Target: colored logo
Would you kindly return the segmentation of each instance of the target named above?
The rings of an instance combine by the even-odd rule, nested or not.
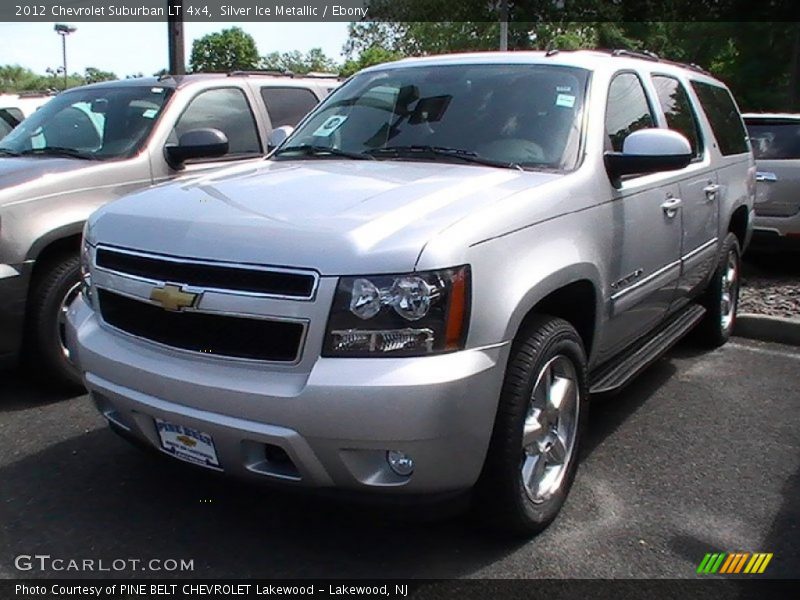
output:
[[[767,566],[773,557],[773,553],[707,553],[698,567],[696,573],[701,574],[763,574]]]
[[[195,306],[197,301],[201,294],[182,291],[181,287],[173,284],[168,284],[163,287],[153,289],[150,295],[151,300],[158,303],[165,309],[171,311],[179,311],[185,308]]]
[[[180,435],[175,438],[186,446],[191,448],[197,445],[197,442],[193,439],[188,436],[184,435]]]

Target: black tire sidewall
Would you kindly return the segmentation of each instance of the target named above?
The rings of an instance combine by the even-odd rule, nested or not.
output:
[[[72,255],[64,255],[47,263],[37,275],[32,288],[29,301],[28,328],[28,366],[38,369],[43,368],[47,371],[46,382],[57,387],[71,387],[80,385],[81,381],[78,370],[68,362],[62,351],[58,333],[58,319],[61,303],[67,293],[80,279],[80,270],[79,257]]]
[[[497,514],[485,514],[490,521],[499,520],[502,527],[512,532],[527,535],[541,531],[556,517],[566,499],[575,476],[581,451],[581,440],[588,416],[588,392],[585,353],[580,336],[567,321],[551,317],[538,317],[522,331],[512,347],[489,452],[478,488],[478,494],[481,504],[493,505],[491,510]],[[559,490],[542,503],[534,503],[528,496],[522,483],[520,468],[523,425],[536,375],[548,361],[559,354],[565,356],[573,363],[579,383],[579,416],[575,444]],[[520,386],[518,377],[524,373],[527,384]]]
[[[738,306],[741,282],[741,266],[742,258],[738,238],[732,233],[728,233],[723,242],[715,271],[704,298],[703,304],[707,310],[704,325],[701,329],[701,334],[705,343],[713,347],[722,345],[728,341],[736,325],[736,314]],[[721,305],[723,272],[727,269],[728,256],[731,250],[735,251],[737,258],[737,279],[736,294],[734,299],[735,309],[730,325],[727,329],[722,329],[722,314]]]

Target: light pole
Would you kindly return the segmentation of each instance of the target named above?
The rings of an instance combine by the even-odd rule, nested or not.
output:
[[[500,0],[499,13],[500,11],[500,40],[499,47],[500,51],[508,51],[508,19],[509,13],[508,0]]]
[[[68,77],[66,51],[66,38],[69,34],[74,33],[77,29],[76,27],[57,23],[54,27],[54,31],[61,36],[62,40],[63,76],[64,74],[64,90],[66,90],[68,85]]]

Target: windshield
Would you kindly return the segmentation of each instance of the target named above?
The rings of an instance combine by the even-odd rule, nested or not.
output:
[[[323,158],[340,157],[345,153],[389,160],[452,160],[499,166],[568,170],[577,167],[580,140],[581,116],[588,74],[585,69],[545,65],[477,65],[473,64],[392,68],[358,75],[332,94],[275,154],[277,158]]]
[[[800,120],[747,120],[746,122],[755,158],[760,159],[776,159],[781,160],[800,159]]]
[[[14,130],[0,140],[0,155],[62,155],[101,160],[128,156],[137,152],[156,122],[172,90],[164,87],[132,86],[94,88],[79,88],[62,93],[50,101],[24,121]]]

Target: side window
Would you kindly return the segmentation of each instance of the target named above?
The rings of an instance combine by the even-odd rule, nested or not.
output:
[[[747,136],[741,117],[730,94],[725,88],[701,82],[693,81],[692,86],[709,121],[713,132],[719,146],[720,152],[724,155],[742,154],[748,151]]]
[[[202,92],[191,101],[175,125],[170,141],[176,143],[185,132],[199,128],[215,128],[225,133],[229,142],[229,155],[262,153],[255,120],[248,101],[243,91],[237,88],[219,88]]]
[[[652,80],[656,89],[659,102],[664,114],[669,128],[678,132],[685,136],[690,143],[693,157],[697,158],[702,155],[702,145],[697,118],[688,95],[683,85],[674,77],[654,75]]]
[[[317,105],[318,101],[312,90],[304,88],[289,88],[261,87],[261,95],[267,109],[273,129],[282,126],[296,126],[301,119]]]
[[[622,152],[624,139],[631,133],[640,129],[654,127],[655,123],[643,86],[638,76],[633,73],[621,73],[614,77],[609,87],[608,100],[606,112],[606,130],[611,148],[616,152]]]

